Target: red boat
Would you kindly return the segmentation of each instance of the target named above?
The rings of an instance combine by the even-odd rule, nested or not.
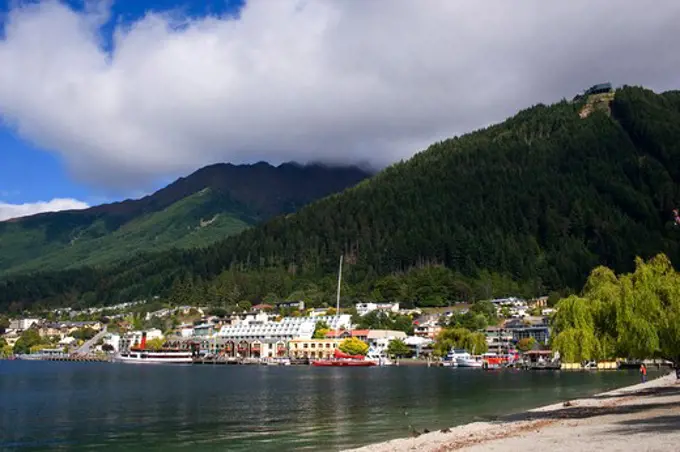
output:
[[[346,354],[337,349],[334,351],[334,358],[325,360],[319,360],[311,362],[314,366],[335,367],[363,367],[374,366],[377,364],[372,361],[367,361],[363,355],[354,355]]]

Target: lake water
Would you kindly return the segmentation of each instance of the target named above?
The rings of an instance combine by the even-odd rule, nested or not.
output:
[[[408,435],[410,424],[419,430],[433,430],[473,421],[484,420],[571,398],[589,395],[638,382],[637,372],[549,372],[487,371],[428,367],[338,368],[251,366],[192,366],[0,361],[0,450],[83,450],[160,451],[181,449],[200,451],[338,450]]]

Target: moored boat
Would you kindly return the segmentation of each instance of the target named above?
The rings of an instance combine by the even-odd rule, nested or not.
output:
[[[483,368],[483,361],[481,356],[472,355],[465,350],[453,350],[451,354],[455,360],[457,367],[462,368]]]
[[[188,350],[171,348],[162,348],[158,350],[152,350],[146,349],[146,332],[143,332],[140,345],[135,347],[131,347],[129,351],[119,353],[116,357],[116,361],[127,363],[158,364],[161,363],[184,364],[189,364],[193,362],[193,358],[195,354],[192,350]]]
[[[371,347],[368,352],[366,356],[366,360],[374,362],[377,366],[390,366],[394,364],[393,362],[385,352],[383,349],[380,349]]]

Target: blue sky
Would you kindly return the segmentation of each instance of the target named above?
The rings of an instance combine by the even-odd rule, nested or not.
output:
[[[614,16],[609,2],[524,0],[520,2],[432,0],[247,0],[227,1],[183,0],[0,0],[0,220],[50,210],[78,207],[145,195],[210,163],[286,162],[366,163],[377,169],[411,156],[431,143],[496,123],[536,103],[550,103],[569,98],[596,83],[643,85],[658,92],[678,88],[680,27],[680,1],[656,0],[653,9],[638,0],[618,0]]]
[[[141,195],[151,187],[156,190],[169,182],[173,178],[161,178],[141,191],[136,187],[129,190],[121,189],[112,190],[90,184],[79,183],[68,170],[64,162],[58,154],[44,150],[28,141],[20,138],[13,128],[0,121],[0,202],[15,204],[30,203],[50,200],[56,198],[71,198],[80,200],[93,205]],[[200,17],[210,14],[237,14],[245,0],[117,0],[112,3],[110,20],[101,28],[101,35],[106,45],[110,46],[114,25],[134,22],[142,17],[149,11],[169,11],[178,10],[190,17]],[[0,14],[5,15],[16,0],[0,0]],[[70,0],[64,2],[74,9],[82,11],[86,2],[82,0]],[[38,3],[25,0],[23,3]]]

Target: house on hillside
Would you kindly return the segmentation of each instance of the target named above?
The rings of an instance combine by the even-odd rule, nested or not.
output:
[[[355,308],[359,316],[363,316],[373,311],[381,311],[391,313],[399,313],[399,302],[391,303],[378,303],[366,302],[364,303],[356,303]]]
[[[277,310],[286,309],[292,309],[297,310],[301,312],[304,311],[305,307],[305,302],[301,300],[299,301],[288,301],[280,302],[275,304]]]

